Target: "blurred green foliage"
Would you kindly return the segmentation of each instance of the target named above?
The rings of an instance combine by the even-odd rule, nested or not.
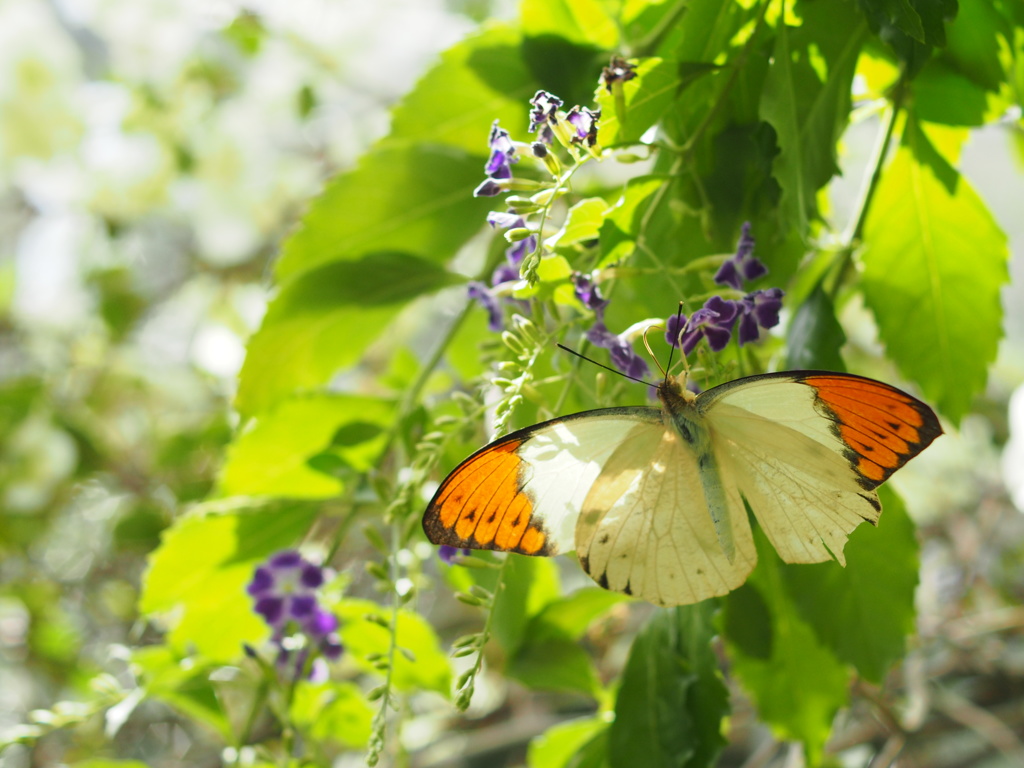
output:
[[[1021,583],[1022,524],[988,467],[1006,439],[1006,391],[1024,376],[992,375],[1002,339],[1009,239],[961,168],[964,146],[979,127],[1020,136],[1024,86],[1024,13],[1008,0],[728,2],[716,0],[523,0],[514,20],[485,22],[490,3],[424,4],[358,24],[357,5],[193,17],[172,5],[114,3],[87,12],[14,0],[1,7],[0,170],[0,766],[325,765],[353,750],[388,764],[586,766],[739,764],[755,751],[767,765],[802,756],[812,766],[906,754],[923,765],[1011,765],[1021,758]],[[758,534],[759,565],[742,589],[699,605],[660,610],[592,586],[574,563],[482,553],[444,565],[423,537],[419,519],[438,479],[491,435],[568,412],[643,401],[644,393],[554,349],[556,340],[581,349],[593,317],[573,294],[572,272],[593,276],[611,301],[605,319],[612,333],[714,294],[713,269],[749,222],[770,275],[755,286],[786,288],[784,324],[761,344],[695,358],[716,381],[781,366],[853,370],[915,387],[962,436],[937,443],[904,501],[886,487],[880,527],[857,529],[846,550],[848,564],[785,565]],[[531,279],[502,289],[503,336],[488,330],[486,314],[467,298],[467,281],[489,281],[509,244],[483,223],[502,198],[476,198],[493,120],[525,142],[529,99],[541,87],[582,106],[601,105],[600,160],[586,160],[556,197],[531,201],[546,216],[545,248]],[[335,569],[322,591],[346,650],[326,680],[288,680],[267,654],[269,632],[244,590],[258,564],[275,551],[296,547]],[[847,135],[865,127],[877,134],[875,154],[856,165],[843,152]],[[614,88],[597,85],[611,55],[628,56],[638,76]],[[522,201],[551,179],[521,161]],[[960,753],[941,749],[949,721],[966,727]],[[852,204],[838,193],[839,173],[862,177]],[[363,54],[375,33],[381,53],[370,67]],[[450,41],[433,65],[412,85],[419,66]]]

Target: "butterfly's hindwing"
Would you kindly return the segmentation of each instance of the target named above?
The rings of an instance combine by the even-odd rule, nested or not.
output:
[[[800,372],[757,376],[725,384],[698,396],[699,409],[709,421],[721,460],[732,465],[745,498],[779,555],[788,562],[818,562],[834,558],[844,564],[843,550],[849,533],[864,520],[877,524],[881,507],[874,489],[896,469],[926,447],[942,431],[928,406],[885,384],[847,374]]]

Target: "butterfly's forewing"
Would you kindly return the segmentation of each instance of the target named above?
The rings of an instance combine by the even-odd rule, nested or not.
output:
[[[727,509],[720,511],[731,531],[732,553],[724,552],[703,489],[697,455],[673,428],[660,425],[658,429],[648,429],[622,444],[609,456],[583,504],[576,530],[577,555],[588,574],[605,588],[630,594],[660,605],[688,604],[731,591],[744,581],[757,560],[747,517],[734,480],[726,473],[722,477]]]
[[[849,533],[864,520],[877,524],[881,509],[874,489],[942,433],[937,418],[927,405],[901,391],[880,382],[851,375],[820,372],[793,372],[740,379],[715,388],[698,397],[698,409],[709,426],[718,460],[729,466],[755,517],[782,558],[789,562],[818,562],[834,558],[844,564],[843,550]]]
[[[507,435],[470,456],[445,479],[431,500],[423,519],[424,530],[432,543],[468,548],[510,551],[531,555],[552,555],[575,549],[575,525],[584,501],[607,460],[623,443],[629,444],[637,433],[665,431],[659,409],[637,407],[601,409],[549,421]]]

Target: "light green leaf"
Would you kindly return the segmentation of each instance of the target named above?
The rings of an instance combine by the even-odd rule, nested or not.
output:
[[[257,644],[270,633],[268,628],[252,609],[252,601],[245,591],[257,564],[272,553],[292,546],[307,532],[316,515],[315,507],[293,503],[262,504],[248,499],[229,499],[200,506],[177,519],[163,535],[161,546],[152,554],[144,582],[139,611],[153,618],[161,614],[169,627],[168,643],[179,654],[194,651],[210,660],[228,662],[239,658],[243,643]]]
[[[580,718],[553,726],[530,742],[527,754],[527,764],[529,768],[568,768],[579,765],[573,759],[583,748],[597,736],[607,731],[608,723],[602,716],[588,718]]]
[[[337,371],[358,361],[369,344],[379,336],[406,302],[420,295],[431,292],[460,280],[435,264],[407,253],[380,252],[352,261],[335,262],[303,274],[288,282],[272,301],[260,329],[251,338],[240,377],[236,406],[242,414],[253,415],[269,408],[283,398],[296,392],[321,387]]]
[[[849,671],[817,637],[812,628],[802,619],[786,589],[782,573],[782,562],[762,532],[757,528],[755,535],[759,561],[738,599],[733,592],[725,598],[724,628],[741,626],[748,620],[744,613],[751,604],[750,590],[755,590],[770,617],[770,623],[761,630],[765,640],[756,641],[748,634],[740,643],[726,633],[734,672],[755,703],[762,720],[769,724],[780,738],[800,741],[804,744],[809,764],[815,765],[829,736],[834,716],[848,701]]]
[[[493,26],[451,47],[442,54],[440,63],[431,69],[402,100],[393,112],[391,132],[385,141],[388,146],[406,142],[428,142],[458,146],[473,155],[487,155],[487,141],[491,125],[496,120],[517,139],[524,139],[528,121],[529,100],[539,87],[522,62],[520,31],[507,26]],[[478,169],[478,183],[484,176],[482,164]]]
[[[337,495],[343,488],[341,479],[322,473],[309,465],[312,458],[327,455],[335,458],[339,464],[358,472],[366,471],[375,461],[383,447],[387,429],[394,419],[394,402],[380,398],[339,394],[318,393],[291,397],[260,416],[252,427],[240,435],[230,447],[219,480],[219,489],[222,495],[267,495],[297,498],[323,498]]]
[[[916,123],[909,122],[904,141],[880,180],[865,226],[862,283],[865,301],[875,316],[887,352],[907,378],[914,380],[947,417],[956,422],[969,410],[973,397],[984,389],[988,365],[995,357],[1002,332],[1001,287],[1008,281],[1006,237],[977,193],[934,149]]]
[[[721,733],[721,720],[728,712],[728,693],[722,682],[711,643],[715,632],[712,624],[713,602],[707,601],[699,604],[657,611],[634,640],[615,705],[615,719],[609,731],[609,755],[612,768],[624,768],[635,765],[638,755],[644,755],[644,765],[650,768],[704,768],[711,765],[725,743]]]
[[[597,100],[602,112],[599,128],[598,143],[603,146],[636,142],[664,113],[675,101],[684,85],[684,81],[680,74],[683,67],[679,61],[657,58],[640,59],[635,70],[636,77],[623,83],[622,90],[625,109],[625,121],[619,113],[614,96],[605,88],[598,89]],[[691,75],[708,72],[710,65],[696,69],[690,68]]]
[[[904,655],[907,636],[913,632],[915,623],[914,594],[918,583],[919,549],[913,525],[899,497],[885,485],[879,489],[884,511],[877,528],[863,524],[852,533],[845,549],[847,568],[833,562],[808,565],[785,565],[783,570],[786,586],[802,616],[811,626],[818,637],[841,659],[854,665],[863,677],[877,683],[881,682],[889,666]]]
[[[447,656],[442,652],[436,635],[430,624],[418,614],[405,610],[399,610],[396,635],[398,646],[412,652],[413,661],[400,652],[395,654],[391,683],[400,691],[406,692],[419,689],[435,691],[447,697],[450,693],[451,669]],[[366,615],[376,616],[386,622],[390,621],[390,609],[368,600],[345,599],[336,606],[336,612],[341,620],[339,632],[346,651],[358,666],[368,673],[381,674],[372,663],[366,657],[372,654],[387,654],[390,646],[390,635],[388,629],[376,622],[367,620]]]
[[[151,768],[146,763],[134,760],[122,760],[103,758],[93,758],[72,763],[69,768]]]
[[[583,241],[596,239],[608,208],[607,203],[601,198],[585,198],[571,207],[567,213],[565,222],[560,230],[548,242],[553,247],[561,247],[570,246]]]
[[[836,143],[848,124],[852,81],[859,52],[867,33],[866,25],[851,0],[827,4],[802,2],[796,5],[804,23],[795,29],[779,22],[773,56],[763,87],[759,109],[761,117],[773,126],[776,132],[779,152],[773,164],[773,172],[782,188],[781,208],[788,219],[805,232],[808,219],[817,215],[816,194],[838,170],[836,162]]]
[[[607,11],[607,4],[598,0],[523,0],[520,7],[524,33],[530,37],[559,37],[576,44],[610,50],[617,47],[619,40],[617,24]]]
[[[300,681],[296,688],[291,707],[291,715],[296,726],[317,742],[333,741],[351,748],[364,748],[370,739],[373,712],[357,686],[348,682],[333,682],[315,683]]]
[[[298,229],[285,242],[275,271],[279,280],[284,282],[300,274],[337,260],[350,260],[376,252],[400,252],[416,255],[436,263],[444,263],[471,236],[481,229],[491,202],[486,198],[474,199],[471,192],[485,178],[486,134],[480,138],[480,155],[470,155],[456,148],[436,145],[382,146],[364,156],[357,168],[334,178],[304,216]]]
[[[193,720],[216,730],[223,739],[232,739],[232,728],[219,698],[210,679],[213,665],[197,665],[193,658],[183,659],[164,644],[133,649],[131,661],[134,673],[139,678],[147,697],[161,700]]]

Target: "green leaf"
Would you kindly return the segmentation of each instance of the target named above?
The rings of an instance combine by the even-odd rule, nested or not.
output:
[[[474,199],[471,192],[483,180],[487,136],[480,137],[480,155],[471,155],[453,147],[431,145],[403,146],[382,146],[363,156],[358,167],[334,178],[312,204],[295,233],[285,241],[275,272],[281,282],[334,261],[355,259],[376,252],[399,252],[416,255],[436,263],[444,263],[471,236],[480,230],[491,204],[486,198]]]
[[[317,742],[333,741],[351,748],[364,748],[368,742],[372,731],[371,726],[373,711],[364,698],[357,685],[347,682],[333,682],[315,683],[300,681],[296,687],[291,707],[292,720],[309,738]]]
[[[535,620],[529,623],[522,642],[508,662],[506,668],[506,674],[533,689],[555,691],[579,692],[597,698],[601,687],[589,655],[577,642],[541,621]]]
[[[864,678],[880,684],[890,664],[902,657],[906,648],[906,637],[915,630],[914,594],[918,583],[919,549],[913,525],[899,497],[885,485],[879,489],[884,511],[878,526],[861,525],[851,535],[845,549],[847,568],[833,562],[808,565],[785,565],[783,570],[786,586],[804,620],[810,624],[819,639],[841,659],[855,666]]]
[[[615,48],[619,42],[617,24],[607,11],[607,4],[597,0],[523,0],[520,7],[524,33],[531,37],[549,36],[562,38],[573,43],[608,50]]]
[[[597,239],[604,220],[604,216],[608,209],[607,203],[601,198],[585,198],[572,206],[567,213],[564,225],[549,243],[554,247],[564,247],[591,240]]]
[[[195,721],[213,728],[226,740],[232,739],[232,728],[216,691],[210,679],[213,665],[196,665],[193,659],[183,659],[166,646],[156,645],[133,649],[131,658],[133,671],[140,680],[147,697],[159,699]]]
[[[236,406],[242,414],[253,415],[265,410],[292,393],[323,386],[335,372],[358,361],[369,344],[379,336],[405,303],[414,298],[461,280],[435,264],[407,253],[379,252],[356,260],[332,263],[303,274],[288,282],[271,302],[261,327],[251,339],[240,377]]]
[[[551,559],[508,554],[505,566],[502,587],[498,589],[492,617],[492,632],[507,654],[513,654],[522,642],[528,619],[559,595],[559,585],[556,565]],[[473,575],[480,584],[493,592],[496,588],[497,572],[481,570]]]
[[[617,604],[631,599],[624,595],[596,587],[584,587],[567,596],[548,602],[537,615],[538,619],[568,637],[575,639],[580,638],[593,622]]]
[[[918,126],[910,121],[903,144],[883,173],[865,224],[862,283],[865,301],[874,314],[888,354],[908,379],[915,380],[946,416],[956,423],[968,411],[973,397],[984,389],[988,364],[994,360],[1002,330],[1001,287],[1008,281],[1006,237],[977,193],[935,150]]]
[[[842,371],[846,370],[840,351],[846,340],[845,333],[836,318],[832,301],[819,285],[812,292],[806,301],[802,303],[794,314],[788,329],[786,368],[790,370],[815,369]]]
[[[103,758],[93,758],[72,763],[70,768],[151,768],[144,762],[133,760],[122,760]]]
[[[752,642],[748,635],[738,641],[726,634],[733,670],[757,706],[761,719],[771,726],[779,738],[802,741],[809,765],[816,765],[836,714],[848,701],[848,670],[818,638],[810,625],[803,620],[787,591],[782,572],[782,562],[760,529],[755,529],[755,537],[758,553],[758,563],[747,582],[747,588],[755,590],[770,614],[770,654],[765,656],[765,642]],[[749,594],[738,599],[735,592],[725,597],[727,630],[743,621],[743,611],[750,602]]]
[[[490,126],[496,120],[517,139],[524,138],[528,123],[529,100],[539,87],[523,64],[520,32],[507,26],[494,26],[457,44],[442,54],[440,63],[428,72],[393,111],[391,134],[384,141],[388,145],[409,141],[454,145],[476,155],[486,154]],[[484,179],[483,164],[476,167],[477,178],[473,186]]]
[[[728,693],[722,682],[711,642],[715,632],[712,625],[713,601],[706,601],[701,604],[657,611],[634,640],[615,705],[615,719],[609,731],[609,754],[611,767],[617,768],[636,765],[637,755],[644,755],[644,765],[649,767],[700,768],[711,765],[726,742],[721,733],[721,720],[728,712]]]
[[[986,123],[990,110],[990,94],[964,74],[942,60],[931,60],[913,81],[913,109],[915,116],[924,121],[957,126],[980,126]]]
[[[226,461],[219,478],[219,489],[222,495],[267,495],[297,498],[325,498],[339,494],[343,487],[341,480],[310,468],[310,459],[328,453],[346,467],[361,473],[375,464],[386,439],[386,429],[394,420],[394,403],[389,400],[365,396],[320,393],[291,397],[259,417],[254,425],[239,436],[228,450]]]
[[[622,88],[625,110],[624,116],[619,114],[613,94],[604,88],[598,89],[597,100],[602,112],[599,128],[598,143],[603,146],[636,142],[664,113],[676,100],[685,82],[681,76],[684,67],[678,61],[656,58],[640,59],[635,69],[636,77],[623,83]],[[708,72],[711,65],[698,66],[692,65],[688,71],[693,77]]]
[[[857,60],[867,29],[851,0],[828,3],[798,2],[797,11],[803,18],[803,24],[795,29],[780,22],[771,64],[764,82],[760,103],[760,116],[775,128],[779,150],[773,166],[774,174],[782,188],[781,208],[785,216],[805,233],[808,219],[817,216],[816,193],[839,170],[836,161],[836,144],[848,124],[852,82]]]
[[[251,598],[244,592],[257,564],[272,553],[292,546],[307,532],[316,515],[315,507],[293,503],[264,504],[245,499],[230,499],[203,505],[178,518],[164,534],[161,546],[152,554],[144,582],[139,611],[151,617],[161,613],[169,626],[168,643],[179,655],[192,650],[211,660],[228,662],[239,658],[243,643],[258,643],[269,634],[269,629],[253,611]]]
[[[407,610],[399,610],[396,637],[398,647],[411,651],[414,661],[399,652],[395,654],[391,683],[400,691],[433,690],[447,697],[450,693],[451,669],[448,658],[441,650],[437,636],[430,624],[420,615]],[[341,620],[339,632],[347,654],[360,668],[369,673],[381,674],[367,657],[373,654],[387,655],[391,642],[389,630],[377,622],[365,619],[368,614],[390,622],[391,610],[369,600],[345,599],[337,605],[336,612]]]
[[[959,4],[955,21],[947,26],[947,47],[942,55],[975,83],[989,91],[999,91],[1007,77],[1000,56],[1000,50],[1011,50],[1014,30],[1009,20],[1001,15],[991,0],[973,0]]]
[[[602,716],[587,718],[580,718],[553,726],[530,742],[527,754],[527,767],[532,768],[581,768],[580,753],[598,737],[606,734],[609,724]]]

